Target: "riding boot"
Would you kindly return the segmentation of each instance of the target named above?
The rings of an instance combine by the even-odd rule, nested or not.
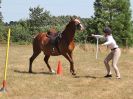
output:
[[[55,53],[55,49],[56,48],[52,47],[52,53]]]

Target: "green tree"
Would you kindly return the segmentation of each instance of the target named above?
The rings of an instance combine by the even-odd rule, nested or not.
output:
[[[3,33],[4,31],[3,18],[1,10],[0,13],[0,41],[3,41],[4,37],[3,35],[5,34]],[[0,1],[0,10],[1,8],[1,0]]]
[[[38,5],[36,8],[31,8],[29,9],[30,13],[29,17],[30,16],[29,22],[30,26],[30,30],[34,32],[42,31],[41,30],[41,28],[45,26],[48,26],[49,25],[51,20],[50,19],[51,16],[49,11],[45,10],[44,12],[44,9],[39,7]]]
[[[15,42],[20,44],[24,44],[28,43],[32,41],[32,37],[30,32],[28,28],[25,28],[26,24],[25,26],[25,22],[21,22],[23,21],[19,22],[18,24],[10,26],[12,30],[11,38],[12,42]],[[23,27],[23,25],[24,25],[24,26]]]
[[[0,24],[2,21],[2,17],[3,19],[2,13],[0,10]],[[0,9],[1,7],[1,0],[0,1]]]

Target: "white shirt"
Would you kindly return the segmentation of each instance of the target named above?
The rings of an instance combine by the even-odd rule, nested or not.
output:
[[[118,45],[117,45],[115,40],[114,39],[112,35],[107,35],[106,37],[102,35],[94,35],[94,37],[99,38],[105,38],[106,40],[106,42],[102,45],[107,45],[110,49],[117,48],[118,48]]]

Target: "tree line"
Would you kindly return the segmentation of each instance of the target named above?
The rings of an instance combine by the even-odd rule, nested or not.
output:
[[[81,18],[78,16],[72,16],[73,17],[78,17],[81,21],[83,25],[84,23],[85,29],[82,33],[77,31],[77,32],[75,35],[75,42],[84,43],[93,43],[96,41],[91,36],[92,32],[94,34],[103,34],[103,28],[107,26],[111,27],[114,36],[117,42],[122,46],[129,46],[129,47],[133,45],[133,21],[130,19],[132,19],[131,14],[132,13],[130,7],[130,0],[95,0],[94,5],[94,16],[93,16],[90,18]],[[45,9],[38,6],[36,7],[32,8],[29,8],[29,19],[24,20],[22,19],[18,21],[11,21],[8,23],[4,23],[3,21],[2,12],[0,12],[0,42],[2,42],[6,41],[7,35],[7,28],[9,28],[10,27],[12,31],[11,36],[11,41],[14,43],[24,44],[28,44],[31,43],[33,38],[37,33],[42,32],[47,32],[49,29],[54,27],[57,31],[61,32],[69,21],[71,16],[56,16],[51,15],[50,12]],[[0,4],[1,4],[1,0],[0,0]]]

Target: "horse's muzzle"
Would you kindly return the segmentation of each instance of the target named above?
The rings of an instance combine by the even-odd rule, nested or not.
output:
[[[80,29],[81,31],[85,29],[84,28],[82,24],[78,24],[80,25]]]

